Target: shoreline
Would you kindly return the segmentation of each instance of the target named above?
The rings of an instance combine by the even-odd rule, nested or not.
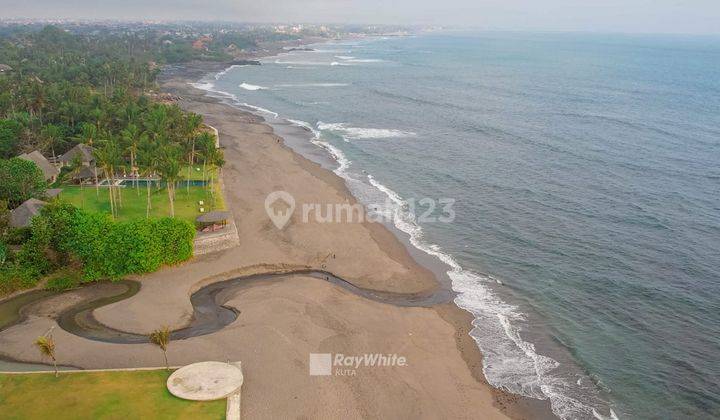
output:
[[[450,302],[430,307],[398,307],[365,299],[319,279],[300,275],[296,280],[257,284],[227,296],[227,306],[235,308],[240,316],[228,326],[212,334],[172,342],[170,358],[177,365],[209,360],[242,360],[253,380],[243,414],[267,419],[299,414],[307,417],[488,418],[554,418],[549,402],[522,397],[491,387],[483,376],[482,355],[470,333],[474,316]],[[93,314],[98,322],[108,327],[143,335],[162,325],[176,330],[192,320],[191,294],[200,288],[248,272],[291,267],[324,268],[361,288],[402,294],[420,294],[446,287],[433,270],[419,263],[412,253],[418,253],[401,234],[380,223],[300,223],[296,216],[283,231],[272,226],[262,204],[269,191],[289,190],[299,202],[324,203],[357,202],[342,178],[288,146],[261,117],[225,103],[188,84],[227,67],[226,63],[194,63],[170,67],[161,79],[162,93],[175,93],[178,106],[205,116],[205,122],[218,129],[227,162],[222,174],[227,207],[233,214],[241,245],[197,257],[185,263],[131,279],[141,282],[141,290],[131,298],[99,308]],[[29,363],[44,363],[41,355],[30,351],[32,338],[52,329],[59,348],[59,364],[86,369],[157,366],[158,350],[148,343],[126,345],[89,340],[60,329],[54,317],[90,293],[81,288],[32,307],[28,320],[0,332],[0,356]],[[319,379],[308,375],[308,353],[320,352],[350,354],[379,352],[404,355],[413,367],[362,370],[358,377],[333,376]],[[292,400],[279,402],[273,395],[295,396]],[[317,259],[330,250],[334,258],[327,261]]]
[[[510,417],[516,419],[532,418],[545,419],[556,419],[550,408],[549,400],[539,400],[510,393],[489,385],[484,376],[481,353],[475,341],[469,333],[472,328],[473,317],[471,313],[458,307],[455,303],[450,302],[430,308],[455,329],[455,343],[470,373],[476,381],[489,389],[493,396],[494,406]],[[261,117],[248,110],[227,104],[223,100],[190,85],[199,81],[206,76],[226,70],[228,63],[192,63],[184,66],[173,66],[170,79],[183,79],[187,85],[185,91],[178,91],[175,85],[170,92],[181,97],[186,101],[207,102],[217,103],[258,119],[274,133],[273,128]],[[445,275],[443,281],[437,277],[445,271],[428,267],[419,262],[413,255],[421,252],[410,244],[408,239],[401,236],[403,232],[381,223],[371,223],[376,241],[387,247],[400,245],[411,262],[430,272],[436,283],[434,287],[446,287],[451,290],[449,286],[450,279]],[[307,170],[310,170],[325,181],[333,184],[346,195],[354,203],[358,202],[348,188],[343,179],[318,163],[310,160],[285,143],[285,139],[273,134],[280,139],[280,146],[291,151]],[[167,80],[161,83],[163,93],[168,91]],[[263,58],[262,54],[250,58]]]

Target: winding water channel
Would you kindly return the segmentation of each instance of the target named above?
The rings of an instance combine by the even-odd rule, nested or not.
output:
[[[172,331],[171,336],[174,341],[210,334],[218,331],[235,321],[239,313],[236,309],[225,305],[241,290],[262,282],[287,280],[297,276],[318,278],[339,286],[356,295],[375,301],[396,306],[415,307],[426,307],[450,301],[454,295],[450,290],[441,289],[425,294],[405,294],[375,291],[358,287],[347,281],[328,272],[316,270],[300,270],[291,272],[258,274],[235,278],[210,284],[201,288],[189,297],[194,311],[190,323],[185,327]],[[119,293],[97,297],[99,293],[89,293],[87,297],[70,307],[61,311],[54,319],[62,329],[83,338],[103,342],[125,344],[148,343],[148,336],[114,329],[100,323],[92,314],[95,309],[130,298],[140,291],[140,282],[124,280],[116,283],[124,286]],[[26,308],[62,293],[39,290],[35,290],[15,296],[0,302],[0,331],[22,323],[27,317]],[[84,288],[91,288],[95,285],[89,285]]]

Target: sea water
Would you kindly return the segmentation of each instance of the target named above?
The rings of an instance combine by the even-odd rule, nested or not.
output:
[[[720,39],[712,37],[505,33],[440,33],[415,36],[343,41],[314,45],[314,51],[297,51],[264,59],[261,66],[236,66],[200,82],[199,86],[275,121],[286,121],[309,130],[301,149],[310,154],[331,156],[334,168],[363,203],[379,205],[374,211],[389,215],[414,246],[445,263],[458,305],[476,316],[472,334],[484,354],[484,372],[490,384],[524,396],[550,400],[554,413],[564,418],[711,418],[720,416]],[[454,221],[418,221],[409,212],[424,197],[428,208],[439,199],[453,199]],[[440,214],[443,206],[437,205],[431,214]]]

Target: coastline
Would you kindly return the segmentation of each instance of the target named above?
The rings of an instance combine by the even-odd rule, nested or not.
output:
[[[487,388],[493,396],[493,405],[510,418],[519,419],[527,418],[550,419],[558,418],[551,411],[549,401],[542,401],[517,395],[495,388],[488,384],[483,374],[482,355],[476,343],[469,333],[472,328],[473,315],[450,302],[431,308],[436,314],[453,327],[455,343],[468,370],[477,383]],[[228,68],[228,64],[216,63],[192,63],[192,64],[174,68],[170,77],[161,82],[163,92],[168,92],[182,98],[183,108],[192,110],[192,103],[213,103],[222,104],[222,100],[209,95],[204,91],[190,86],[206,75],[223,71]],[[445,286],[449,288],[448,280],[438,278],[444,271],[424,266],[417,260],[418,252],[400,232],[379,223],[372,223],[373,238],[383,249],[390,250],[393,255],[402,255],[404,263],[418,266],[422,272],[432,275],[434,284],[433,288]],[[332,184],[352,203],[358,202],[347,187],[344,180],[327,169],[309,160],[291,147],[287,146],[284,139],[280,137],[278,144],[293,153],[296,161],[301,163],[306,170],[310,171],[317,177]],[[259,124],[264,125],[273,132],[272,128],[264,122],[263,118],[252,113],[227,104],[223,104]],[[401,288],[398,292],[417,293],[416,289],[410,288],[405,291]]]
[[[172,342],[169,357],[173,364],[186,364],[204,360],[242,360],[253,385],[243,405],[244,414],[267,419],[301,414],[307,417],[484,418],[553,418],[548,402],[525,398],[489,386],[482,373],[482,354],[470,334],[472,315],[451,303],[425,308],[395,306],[371,301],[314,278],[300,275],[292,279],[257,284],[229,297],[227,303],[241,314],[236,321],[214,334]],[[240,246],[196,257],[186,263],[134,278],[142,285],[139,293],[125,300],[99,308],[93,313],[98,322],[112,328],[144,335],[160,325],[176,329],[187,325],[193,316],[189,296],[204,285],[251,273],[319,267],[318,257],[330,250],[338,256],[327,262],[327,270],[363,288],[411,295],[432,292],[444,286],[431,269],[418,264],[408,243],[380,223],[300,224],[297,217],[281,232],[268,221],[262,201],[269,192],[280,189],[292,192],[299,202],[356,203],[342,178],[292,150],[261,117],[225,104],[188,84],[227,66],[221,63],[198,63],[175,67],[169,78],[163,78],[162,90],[177,95],[181,107],[203,115],[207,123],[218,128],[227,163],[222,175],[229,209],[233,214],[240,238]],[[27,320],[0,332],[0,356],[30,363],[44,363],[41,355],[29,351],[33,338],[53,328],[61,364],[86,369],[157,366],[159,353],[151,344],[115,344],[86,339],[59,328],[55,316],[88,296],[89,291],[81,288],[28,307]],[[307,354],[316,352],[352,354],[394,353],[408,357],[410,367],[362,370],[357,377],[309,377]],[[280,400],[275,395],[294,396],[292,401]]]

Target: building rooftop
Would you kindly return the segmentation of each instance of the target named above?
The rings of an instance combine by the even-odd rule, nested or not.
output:
[[[40,168],[43,173],[44,177],[46,181],[58,176],[60,171],[44,157],[39,151],[36,150],[29,153],[19,155],[18,157],[21,159],[28,160],[33,162]]]
[[[32,218],[40,213],[40,210],[48,203],[34,198],[31,198],[23,203],[18,207],[11,211],[10,220],[10,225],[16,228],[29,227],[32,219]]]

